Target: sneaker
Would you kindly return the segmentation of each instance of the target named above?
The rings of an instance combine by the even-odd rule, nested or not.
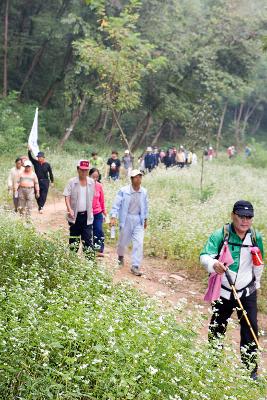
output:
[[[133,266],[131,267],[131,271],[134,275],[138,276],[142,276],[142,272],[140,271],[138,266]]]
[[[43,214],[43,208],[41,208],[43,207],[39,208],[39,213],[42,214]]]
[[[118,265],[119,265],[123,266],[124,264],[124,256],[118,256]]]

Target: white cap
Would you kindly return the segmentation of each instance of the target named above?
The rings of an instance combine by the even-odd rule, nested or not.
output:
[[[137,175],[142,175],[143,177],[143,173],[139,170],[137,169],[133,169],[135,170],[132,170],[130,175],[131,179],[133,177],[139,176]]]
[[[129,150],[125,150],[125,154],[129,154],[131,152]]]
[[[147,151],[152,151],[152,147],[147,147]]]
[[[31,167],[32,167],[32,162],[30,160],[26,160],[24,163],[24,167],[28,167],[26,166]]]

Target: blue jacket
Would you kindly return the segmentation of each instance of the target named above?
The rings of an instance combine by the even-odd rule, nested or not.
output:
[[[119,225],[122,229],[124,227],[128,212],[131,196],[131,185],[128,185],[121,188],[117,194],[110,213],[111,217],[119,218]],[[148,216],[148,201],[147,190],[141,187],[141,210],[140,217],[142,226],[145,220]]]

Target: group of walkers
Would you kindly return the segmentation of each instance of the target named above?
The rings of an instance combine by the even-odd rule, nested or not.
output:
[[[28,219],[34,204],[34,199],[36,199],[39,212],[42,213],[47,197],[50,181],[53,185],[54,179],[50,164],[45,160],[45,156],[43,152],[39,152],[36,158],[32,155],[31,148],[28,151],[28,156],[23,156],[16,158],[14,167],[10,171],[8,179],[8,191],[13,198],[14,208],[15,212],[19,211],[21,215],[25,215]]]
[[[104,254],[104,236],[103,225],[104,219],[107,215],[104,194],[102,185],[99,181],[100,176],[100,172],[96,167],[91,168],[89,160],[84,159],[78,161],[77,168],[77,176],[70,179],[64,190],[65,201],[67,210],[67,216],[69,227],[69,244],[71,249],[78,251],[80,243],[82,240],[83,250],[88,257],[95,254],[102,257]],[[130,173],[130,184],[121,188],[116,197],[110,213],[110,226],[113,227],[118,223],[120,232],[119,236],[118,253],[118,261],[123,264],[125,249],[131,241],[133,245],[131,272],[136,275],[141,275],[140,268],[143,255],[143,246],[144,230],[147,224],[148,209],[147,194],[146,190],[141,187],[142,176],[142,172],[133,168]]]
[[[145,173],[146,172],[150,172],[161,164],[168,168],[176,166],[180,168],[187,167],[197,164],[197,155],[189,150],[185,149],[182,144],[178,149],[174,146],[169,148],[165,151],[164,149],[158,149],[158,147],[147,147],[146,152],[139,159],[140,166],[140,170]]]

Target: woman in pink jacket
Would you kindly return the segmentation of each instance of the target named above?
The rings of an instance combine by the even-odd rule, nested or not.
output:
[[[106,216],[105,204],[104,195],[102,184],[98,181],[100,174],[99,170],[97,168],[93,168],[89,170],[89,175],[95,182],[95,192],[92,205],[94,217],[93,224],[93,232],[94,246],[99,256],[103,256],[104,250],[104,237],[103,226],[104,216]]]

